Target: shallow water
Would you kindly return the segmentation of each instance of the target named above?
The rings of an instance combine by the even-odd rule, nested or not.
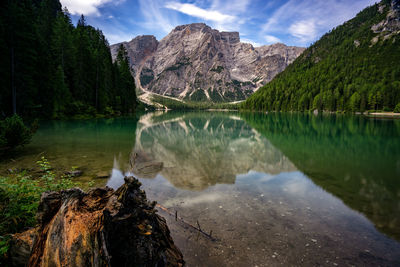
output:
[[[175,241],[182,251],[189,266],[229,266],[314,265],[399,266],[400,260],[400,121],[375,119],[356,116],[316,116],[300,114],[273,114],[189,112],[147,113],[137,120],[132,118],[105,120],[56,122],[43,123],[31,144],[13,158],[0,163],[3,170],[14,168],[33,168],[33,162],[42,155],[46,155],[56,168],[66,170],[73,165],[84,171],[84,175],[76,179],[82,182],[95,181],[96,185],[107,185],[116,188],[122,183],[124,174],[132,174],[140,178],[149,199],[154,200],[168,209],[172,215],[160,209],[160,214],[166,217]],[[197,224],[217,240],[211,240],[189,226]],[[175,220],[175,211],[184,222]]]

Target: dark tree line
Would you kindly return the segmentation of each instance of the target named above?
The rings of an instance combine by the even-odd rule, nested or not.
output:
[[[293,110],[304,111],[308,110],[349,111],[381,110],[392,111],[400,110],[400,42],[399,35],[389,35],[374,43],[373,39],[379,34],[371,30],[372,25],[377,24],[385,19],[390,7],[390,0],[384,0],[380,3],[385,4],[384,12],[379,12],[379,3],[362,10],[356,17],[324,35],[321,39],[311,46],[283,72],[278,75],[275,79],[260,89],[247,100],[241,107],[245,109],[256,110],[281,110],[286,111]]]
[[[123,46],[114,64],[112,60],[109,45],[102,31],[86,24],[85,19],[82,15],[76,27],[71,22],[70,16],[67,10],[62,10],[59,0],[6,0],[0,2],[0,117],[4,118],[16,113],[24,117],[61,118],[81,114],[111,113],[116,112],[126,113],[134,111],[137,105],[134,81],[130,73],[129,66]]]

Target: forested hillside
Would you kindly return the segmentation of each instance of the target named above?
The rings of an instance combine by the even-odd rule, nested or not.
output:
[[[124,113],[133,111],[136,106],[136,98],[134,81],[131,75],[125,51],[121,51],[115,63],[113,65],[108,43],[101,31],[86,24],[85,17],[81,17],[76,27],[72,23],[67,10],[61,10],[60,0],[8,0],[0,2],[0,117],[3,118],[12,114],[16,113],[25,117],[59,118],[82,114],[89,115],[114,113],[115,111]]]
[[[398,0],[386,0],[365,9],[354,18],[324,35],[320,40],[313,44],[283,72],[272,81],[260,89],[242,104],[242,108],[252,110],[294,110],[303,111],[307,110],[350,111],[379,110],[393,111],[397,105],[400,112],[400,9]]]

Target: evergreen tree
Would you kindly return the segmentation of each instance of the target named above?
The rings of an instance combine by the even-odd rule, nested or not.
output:
[[[2,106],[2,113],[9,115],[12,113],[26,113],[27,109],[32,109],[35,105],[33,99],[37,90],[37,86],[35,82],[35,75],[38,71],[35,67],[37,60],[37,52],[35,48],[35,24],[31,22],[34,20],[34,7],[31,1],[27,0],[13,1],[2,2],[1,11],[2,38],[1,42],[5,44],[2,52],[4,60],[1,61],[4,77],[2,83],[1,94],[4,95]]]
[[[68,10],[61,10],[60,0],[9,0],[0,2],[0,51],[2,58],[0,65],[0,116],[4,118],[14,113],[31,117],[62,117],[88,113],[92,114],[105,112],[107,110],[115,110],[123,113],[134,111],[136,107],[136,98],[134,81],[130,71],[125,51],[124,58],[120,58],[117,63],[113,64],[108,43],[101,30],[88,26],[82,14],[75,28],[72,24]]]
[[[122,110],[126,112],[131,112],[135,109],[136,105],[136,98],[135,85],[134,80],[131,74],[129,65],[128,56],[127,52],[124,46],[121,44],[118,50],[117,58],[115,63],[117,72],[116,79],[117,87],[118,89],[116,95],[116,99],[117,105],[120,105]]]
[[[71,101],[71,97],[70,92],[67,85],[65,81],[65,78],[64,71],[61,65],[59,65],[55,74],[53,81],[53,89],[54,93],[53,106],[53,118],[57,118],[61,117],[65,115],[68,103]]]

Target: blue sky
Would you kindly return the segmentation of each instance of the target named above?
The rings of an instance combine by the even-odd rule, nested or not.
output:
[[[75,24],[81,13],[86,16],[88,24],[101,29],[111,44],[123,41],[128,41],[138,35],[155,35],[159,41],[170,32],[175,26],[185,24],[197,22],[203,22],[212,27],[221,31],[239,31],[242,42],[249,42],[256,46],[281,42],[288,45],[307,46],[321,37],[324,33],[350,19],[367,6],[374,4],[377,0],[248,0],[194,0],[190,1],[176,0],[169,1],[155,0],[61,0],[62,5],[68,8]]]

